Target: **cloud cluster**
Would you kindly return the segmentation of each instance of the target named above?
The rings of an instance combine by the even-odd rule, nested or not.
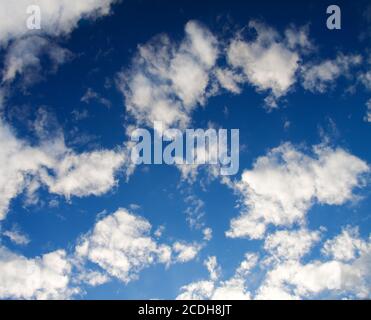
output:
[[[296,81],[296,74],[299,68],[300,54],[310,50],[312,46],[309,40],[307,28],[296,28],[292,26],[285,31],[285,35],[281,36],[278,32],[264,24],[253,21],[248,26],[258,34],[253,40],[249,41],[237,36],[231,40],[225,50],[226,66],[222,66],[218,59],[222,54],[220,41],[205,27],[195,21],[191,21],[186,24],[185,29],[186,37],[179,43],[174,42],[166,35],[159,35],[147,44],[140,46],[130,68],[119,73],[117,84],[124,96],[126,108],[138,123],[152,125],[153,121],[163,121],[167,127],[174,125],[184,127],[189,123],[191,112],[199,105],[204,105],[208,97],[218,94],[221,87],[233,93],[241,93],[241,84],[248,83],[255,87],[258,92],[266,91],[270,94],[265,100],[270,107],[276,106],[276,100],[287,93]]]
[[[305,216],[308,211],[315,203],[333,205],[340,205],[356,198],[352,190],[363,185],[362,175],[370,171],[368,164],[344,150],[339,148],[335,149],[322,145],[314,146],[313,155],[308,155],[297,149],[292,145],[286,143],[272,150],[265,156],[259,157],[254,164],[252,170],[245,170],[240,181],[236,185],[243,198],[243,203],[246,209],[241,215],[231,221],[231,227],[227,234],[228,238],[247,237],[254,239],[259,239],[263,237],[268,225],[281,226],[290,226],[295,223],[304,224]]]
[[[291,231],[278,231],[267,238],[264,243],[265,254],[261,253],[261,260],[255,253],[248,253],[231,278],[227,280],[221,280],[220,270],[215,257],[210,258],[204,263],[210,274],[210,279],[197,281],[182,287],[177,299],[233,299],[242,300],[255,299],[278,300],[318,298],[358,298],[366,299],[370,297],[370,272],[368,267],[371,257],[370,241],[361,240],[356,229],[348,227],[335,237],[325,242],[321,250],[327,256],[332,254],[332,259],[323,258],[303,263],[302,259],[319,240],[319,232],[302,229]],[[358,250],[356,255],[354,250]]]
[[[298,259],[292,257],[288,257],[280,262],[270,265],[263,281],[256,293],[256,299],[297,299],[325,297],[330,298],[369,298],[370,294],[370,272],[368,267],[370,262],[371,256],[370,243],[355,237],[350,240],[348,232],[344,231],[333,239],[327,241],[322,249],[326,254],[332,252],[333,259],[327,260],[314,260],[307,263],[303,263]],[[363,247],[358,256],[352,255],[350,247],[360,245]]]

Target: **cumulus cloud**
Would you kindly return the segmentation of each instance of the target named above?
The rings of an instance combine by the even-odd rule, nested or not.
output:
[[[76,256],[82,263],[87,260],[96,264],[106,272],[110,276],[115,277],[125,283],[136,280],[140,271],[152,265],[160,263],[168,267],[171,263],[182,262],[187,262],[193,259],[197,256],[199,250],[199,246],[195,244],[191,245],[177,241],[173,246],[159,243],[151,234],[151,224],[145,219],[139,216],[133,214],[124,209],[119,210],[97,222],[92,231],[85,235],[80,239],[80,243],[76,246]]]
[[[303,79],[302,86],[307,90],[314,92],[318,92],[322,93],[326,92],[328,88],[334,84],[337,79],[341,76],[349,76],[351,68],[358,65],[362,62],[362,57],[359,55],[349,55],[339,54],[336,58],[332,60],[325,60],[318,63],[309,63],[303,66],[301,71]]]
[[[0,159],[0,220],[4,219],[9,207],[10,201],[25,190],[32,193],[42,185],[47,186],[49,191],[66,197],[77,196],[100,195],[110,190],[117,182],[115,178],[117,171],[124,165],[126,157],[123,151],[112,151],[102,150],[79,154],[65,146],[63,138],[59,136],[49,141],[41,141],[40,145],[32,145],[18,138],[11,128],[0,119]]]
[[[83,196],[94,195],[98,196],[105,193],[114,187],[117,183],[115,176],[116,173],[123,164],[125,158],[123,153],[112,151],[102,150],[85,153],[77,154],[72,153],[64,155],[62,159],[56,163],[53,169],[55,173],[53,176],[49,175],[43,170],[40,175],[43,182],[48,186],[51,193],[62,195],[69,199],[72,196],[85,197]]]
[[[276,107],[276,100],[281,97],[287,94],[296,81],[296,73],[299,68],[300,52],[305,49],[309,49],[311,45],[307,35],[307,29],[301,29],[297,30],[292,27],[286,30],[285,36],[282,37],[276,30],[262,23],[252,20],[249,24],[249,28],[256,31],[256,38],[250,41],[237,37],[231,41],[227,51],[227,61],[232,68],[242,70],[247,82],[256,88],[257,92],[266,91],[270,94],[266,99],[267,106],[271,108]],[[229,87],[232,92],[238,92],[238,87],[236,87],[236,80],[233,81],[233,74],[225,73],[224,78],[219,76],[220,81],[224,87]],[[237,82],[242,82],[238,78]]]
[[[65,299],[78,292],[78,290],[74,289],[69,286],[71,273],[71,265],[66,258],[66,253],[62,250],[55,251],[33,259],[29,259],[23,256],[11,252],[4,247],[0,247],[0,298],[5,299],[9,298],[22,299]]]
[[[130,68],[119,73],[117,83],[119,88],[125,97],[125,105],[128,112],[133,116],[137,123],[153,126],[153,121],[162,121],[167,128],[173,125],[184,127],[189,123],[191,113],[197,105],[203,105],[210,94],[210,73],[216,62],[218,55],[218,45],[217,40],[208,29],[197,22],[191,21],[185,25],[185,38],[179,43],[174,42],[166,35],[158,36],[148,43],[140,46]]]
[[[253,165],[253,169],[244,171],[241,180],[235,185],[241,193],[246,210],[239,216],[231,221],[231,227],[226,236],[235,238],[240,237],[247,237],[258,239],[264,237],[267,225],[284,226],[290,226],[296,223],[303,224],[308,210],[316,203],[332,205],[340,205],[356,198],[352,190],[363,185],[363,174],[369,172],[369,166],[363,161],[340,148],[335,149],[322,145],[315,146],[312,155],[307,155],[290,144],[286,143],[272,150],[265,156],[259,157]]]

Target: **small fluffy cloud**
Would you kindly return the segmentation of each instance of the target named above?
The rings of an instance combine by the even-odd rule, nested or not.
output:
[[[199,244],[191,244],[179,242],[175,242],[173,245],[173,250],[177,255],[175,259],[178,262],[187,262],[192,260],[196,258],[199,252],[202,248],[203,247]]]
[[[306,213],[314,203],[333,205],[340,205],[355,198],[352,189],[363,186],[363,174],[369,172],[369,165],[341,148],[333,149],[323,145],[315,146],[313,155],[307,155],[300,151],[290,144],[284,144],[272,150],[267,155],[257,159],[252,170],[244,171],[241,181],[237,183],[237,189],[241,192],[246,210],[241,216],[232,220],[230,229],[226,235],[230,237],[247,237],[258,239],[264,236],[267,225],[284,226],[290,226],[295,223],[304,223]]]
[[[283,96],[289,91],[296,81],[296,73],[299,67],[300,54],[302,50],[310,48],[310,42],[307,36],[307,31],[303,29],[295,30],[293,28],[287,29],[284,37],[280,36],[275,30],[263,24],[252,20],[249,24],[250,29],[255,30],[257,35],[255,39],[251,41],[247,41],[238,37],[232,40],[227,51],[227,61],[232,68],[242,70],[247,82],[254,86],[259,91],[267,91],[271,94],[265,99],[269,107],[275,107],[277,99]],[[242,81],[235,77],[230,73],[225,73],[224,77],[218,76],[223,87],[230,88],[232,92],[238,92],[237,83]]]
[[[47,175],[45,171],[42,171],[41,176],[42,181],[48,186],[51,193],[62,195],[69,199],[72,196],[85,197],[83,196],[94,195],[98,196],[105,193],[114,187],[118,183],[115,178],[115,174],[123,164],[125,157],[121,152],[102,150],[79,154],[66,154],[54,167],[54,176]]]
[[[204,230],[203,228],[202,234],[203,232],[204,240],[206,241],[210,241],[212,239],[213,233],[212,229],[210,228],[205,228]]]
[[[115,277],[126,283],[137,279],[140,271],[152,265],[159,263],[167,265],[178,262],[187,262],[195,258],[199,252],[200,246],[195,244],[191,245],[177,241],[173,246],[159,243],[151,234],[151,224],[145,219],[141,217],[130,213],[124,209],[119,210],[97,222],[92,231],[81,238],[80,242],[76,247],[76,258],[82,262],[89,261],[98,265],[110,276]]]
[[[19,227],[14,227],[10,230],[7,230],[2,233],[2,235],[8,238],[9,238],[9,240],[18,245],[27,245],[30,241],[29,237],[25,234],[21,232],[18,228]]]
[[[136,279],[139,272],[143,269],[155,263],[162,263],[169,264],[171,261],[171,247],[164,245],[159,245],[150,235],[151,224],[143,218],[131,214],[123,209],[121,209],[113,214],[99,221],[95,226],[91,233],[83,236],[81,242],[76,248],[76,253],[79,258],[86,259],[97,264],[110,275],[117,278],[126,283]]]
[[[337,79],[341,76],[349,76],[351,68],[358,65],[362,62],[362,57],[359,55],[346,55],[340,54],[333,60],[326,60],[319,63],[318,64],[310,63],[303,66],[301,71],[303,79],[302,86],[307,90],[314,92],[318,92],[322,93],[326,92],[329,87],[334,84]]]
[[[16,254],[3,247],[0,247],[0,298],[5,299],[11,298],[14,299],[64,299],[69,298],[72,294],[77,293],[77,289],[71,289],[69,285],[71,273],[71,265],[66,258],[66,253],[62,250],[52,252],[37,258],[31,259]]]
[[[161,35],[144,45],[139,46],[138,52],[134,59],[131,67],[118,75],[117,85],[125,97],[125,104],[128,111],[138,123],[152,126],[154,121],[162,121],[166,127],[177,125],[184,127],[190,122],[190,114],[197,105],[203,105],[210,92],[210,73],[216,62],[218,55],[218,45],[217,40],[208,29],[197,22],[191,21],[185,25],[185,38],[179,43],[175,43],[166,35]]]
[[[40,145],[34,146],[18,138],[11,128],[0,119],[0,159],[0,220],[4,219],[9,207],[10,201],[25,190],[32,195],[41,185],[47,186],[49,191],[66,197],[77,196],[100,195],[108,191],[115,186],[117,182],[115,178],[117,171],[124,165],[126,157],[123,151],[112,151],[102,150],[79,154],[66,147],[62,137],[58,137],[49,141],[41,141]]]

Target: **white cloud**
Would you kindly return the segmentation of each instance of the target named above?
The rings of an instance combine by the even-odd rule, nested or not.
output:
[[[274,257],[278,259],[298,259],[308,253],[312,247],[320,238],[320,233],[317,231],[310,231],[305,229],[301,229],[296,231],[281,230],[267,236],[264,243],[264,249],[268,252]]]
[[[50,65],[47,71],[53,73],[57,71],[58,67],[71,57],[72,53],[65,49],[62,48],[56,44],[52,43],[48,40],[39,36],[33,36],[18,40],[12,43],[7,52],[5,57],[2,81],[5,82],[13,81],[17,75],[24,74],[23,79],[24,84],[28,85],[38,81],[42,77],[41,72],[42,67],[41,60],[42,57],[47,57]]]
[[[236,269],[235,274],[229,279],[225,281],[219,280],[220,274],[220,268],[217,263],[216,257],[209,257],[204,263],[208,270],[210,275],[210,280],[203,280],[191,283],[181,288],[181,293],[177,296],[177,300],[187,300],[191,299],[196,300],[204,300],[208,299],[215,300],[249,300],[251,296],[246,287],[246,280],[252,269],[256,264],[258,260],[257,255],[249,253],[245,255],[245,259],[241,262],[240,266]]]
[[[2,235],[8,238],[14,243],[18,245],[25,245],[29,244],[30,240],[28,236],[20,231],[18,227],[14,227],[10,230],[7,230],[2,233]]]
[[[206,228],[202,231],[204,236],[204,240],[206,241],[210,241],[212,238],[212,229],[210,228]]]
[[[94,287],[99,286],[106,283],[110,281],[110,280],[109,276],[103,273],[96,271],[80,269],[76,279],[78,283],[84,283]]]
[[[300,230],[296,231],[278,231],[268,236],[264,244],[264,248],[268,253],[259,265],[261,274],[258,271],[260,281],[254,293],[254,299],[286,299],[347,298],[368,298],[370,294],[370,272],[368,266],[370,262],[370,242],[359,237],[358,228],[347,227],[338,235],[332,239],[325,242],[321,251],[332,259],[312,260],[306,263],[301,262],[303,256],[308,253],[319,239],[319,231]]]
[[[47,154],[41,150],[32,147],[24,143],[16,138],[10,128],[0,120],[0,148],[2,151],[0,154],[0,220],[4,218],[7,212],[10,201],[21,192],[27,185],[27,177],[36,174],[41,166],[52,167],[52,161]]]
[[[115,174],[123,165],[125,158],[124,154],[119,152],[102,150],[79,154],[69,153],[64,155],[54,166],[55,176],[50,176],[43,170],[40,176],[42,180],[49,188],[49,192],[62,195],[69,199],[72,196],[85,197],[83,196],[94,195],[98,196],[105,193],[118,184],[115,178]]]
[[[66,259],[66,253],[62,250],[52,252],[37,258],[31,259],[16,254],[3,247],[0,247],[0,298],[33,299],[64,299],[68,298],[73,294],[78,292],[77,289],[69,288],[71,268],[71,264]]]
[[[231,42],[227,52],[227,58],[228,62],[233,68],[241,70],[249,83],[253,85],[258,91],[268,91],[270,95],[266,99],[267,105],[272,108],[276,106],[276,100],[281,97],[287,94],[296,81],[296,73],[299,67],[300,52],[304,49],[308,49],[310,46],[306,31],[302,29],[297,30],[292,28],[286,30],[285,37],[281,37],[276,30],[256,21],[251,21],[248,26],[257,32],[257,37],[252,41],[247,41],[237,37]],[[226,73],[224,77],[219,77],[223,87],[230,87],[232,92],[239,92],[236,83],[226,79],[233,79]]]
[[[64,143],[63,137],[59,136],[48,141],[43,141],[37,146],[32,146],[26,142],[17,138],[14,132],[0,119],[0,159],[0,220],[4,219],[9,207],[10,201],[25,190],[34,193],[42,184],[47,186],[49,191],[66,197],[75,196],[100,195],[108,191],[116,185],[115,174],[124,164],[126,158],[123,150],[109,151],[103,150],[86,153],[78,154],[67,148]]]
[[[362,57],[359,55],[348,55],[338,54],[335,60],[325,60],[317,64],[311,63],[304,65],[301,72],[302,74],[303,80],[302,84],[305,89],[314,92],[318,92],[323,93],[327,91],[328,87],[334,84],[337,79],[341,76],[349,76],[351,68],[358,65],[362,62]]]
[[[325,242],[322,252],[326,255],[331,257],[336,260],[345,261],[349,261],[354,259],[360,255],[366,252],[371,250],[370,245],[365,241],[361,239],[359,235],[359,231],[357,227],[352,228],[348,226],[342,230],[342,233],[332,239]]]
[[[35,34],[35,30],[30,31],[26,24],[28,16],[26,8],[31,5],[36,5],[40,7],[41,11],[41,29],[39,33],[53,36],[68,35],[77,25],[80,20],[85,18],[90,19],[96,19],[97,17],[106,15],[110,13],[110,8],[112,3],[116,2],[116,0],[88,0],[71,2],[70,0],[20,0],[14,1],[0,0],[0,45],[6,45],[10,40],[27,36],[31,34]]]
[[[247,170],[243,172],[241,181],[237,183],[236,187],[241,192],[246,210],[239,217],[232,220],[230,229],[226,235],[230,237],[247,237],[258,239],[264,236],[267,225],[284,226],[290,226],[295,223],[304,223],[306,213],[314,203],[333,205],[340,205],[355,198],[352,189],[362,186],[362,174],[369,172],[368,164],[340,148],[334,149],[323,145],[315,146],[313,155],[307,155],[295,148],[290,144],[284,144],[272,150],[267,155],[257,159],[252,170]]]
[[[124,209],[123,208],[97,222],[92,231],[82,237],[79,244],[76,247],[76,256],[82,265],[84,261],[89,261],[98,265],[111,276],[117,278],[126,283],[137,279],[140,271],[152,265],[159,263],[164,264],[168,266],[173,263],[180,262],[187,262],[195,258],[199,252],[200,246],[196,244],[192,245],[180,242],[176,242],[173,246],[158,243],[155,238],[151,236],[151,224],[145,219],[141,217],[130,213]]]
[[[314,50],[315,48],[312,42],[309,38],[309,27],[308,25],[300,28],[298,28],[293,25],[290,26],[290,27],[285,30],[285,38],[287,45],[290,49],[299,49],[303,51],[303,53],[308,53]]]
[[[191,111],[198,105],[203,105],[209,94],[210,73],[216,62],[218,55],[218,44],[216,39],[209,30],[194,21],[189,21],[185,27],[185,38],[178,44],[174,42],[166,35],[157,36],[147,44],[139,46],[138,52],[133,61],[132,65],[129,69],[119,74],[117,83],[119,88],[125,97],[125,104],[128,111],[135,119],[139,123],[152,126],[154,121],[162,121],[166,127],[177,125],[184,127],[189,123]]]
[[[215,257],[209,257],[204,263],[209,272],[209,279],[205,279],[191,283],[182,287],[177,299],[191,299],[204,300],[208,299],[225,300],[231,299],[236,300],[261,299],[276,300],[332,298],[356,298],[367,299],[370,295],[370,275],[369,266],[371,257],[370,252],[370,241],[360,239],[356,229],[345,228],[343,232],[331,240],[326,241],[321,251],[333,257],[329,260],[312,260],[308,262],[301,262],[303,256],[309,253],[315,243],[319,241],[319,231],[311,231],[304,229],[293,231],[278,231],[268,236],[264,244],[265,254],[261,251],[262,260],[255,253],[247,253],[244,259],[231,278],[225,280],[221,280],[222,271]],[[356,255],[352,250],[358,251]]]
[[[215,73],[217,79],[221,87],[233,93],[237,94],[241,93],[241,89],[240,87],[246,80],[244,76],[238,72],[237,71],[226,68],[222,69],[223,68],[216,68]]]
[[[175,257],[175,261],[184,263],[192,260],[196,258],[199,252],[202,248],[202,246],[201,245],[196,243],[192,244],[187,243],[183,242],[175,242],[173,245],[173,251],[178,255]]]

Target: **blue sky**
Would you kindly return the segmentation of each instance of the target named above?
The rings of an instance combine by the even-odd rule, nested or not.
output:
[[[201,1],[122,1],[106,0],[76,1],[73,6],[67,1],[18,1],[14,4],[0,0],[0,112],[0,299],[259,299],[370,298],[370,164],[371,81],[370,66],[371,8],[367,1],[337,1],[341,11],[341,30],[329,30],[326,25],[328,1]],[[130,165],[130,128],[150,128],[153,120],[160,120],[173,128],[220,128],[240,130],[240,171],[224,180],[207,165],[194,168],[185,176],[186,168],[166,165]],[[41,8],[41,30],[27,30],[25,8],[35,3]]]

